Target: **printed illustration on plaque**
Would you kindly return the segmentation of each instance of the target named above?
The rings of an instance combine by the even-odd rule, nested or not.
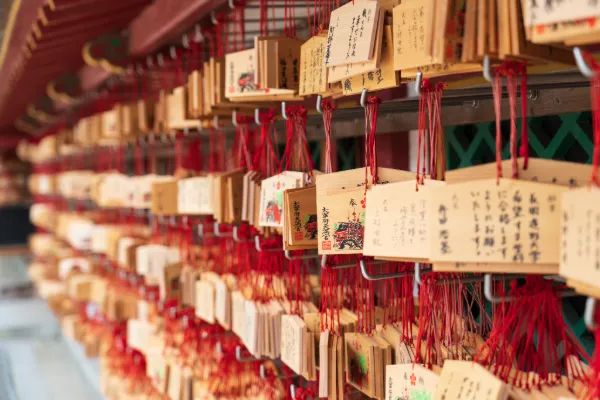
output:
[[[361,250],[363,247],[364,227],[365,219],[365,199],[360,200],[360,205],[353,196],[351,197],[348,203],[347,211],[348,210],[347,218],[344,220],[333,221],[332,240],[332,247],[336,250]],[[326,247],[324,243],[324,248]]]

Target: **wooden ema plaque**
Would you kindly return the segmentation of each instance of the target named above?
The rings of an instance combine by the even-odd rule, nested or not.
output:
[[[569,286],[573,286],[579,292],[592,296],[598,296],[600,290],[600,188],[590,186],[577,189],[562,194],[561,210],[562,214],[561,223],[560,262],[559,274],[567,279]]]
[[[363,249],[365,214],[365,168],[316,176],[317,196],[317,211],[318,225],[320,229],[319,236],[319,254],[361,254]],[[413,180],[415,179],[414,173],[405,171],[383,168],[378,168],[379,183],[383,184]],[[367,177],[370,186],[371,178]]]
[[[328,67],[369,61],[373,57],[375,37],[376,30],[380,14],[379,11],[379,2],[371,0],[356,0],[345,5],[335,10],[331,14],[326,49],[324,59],[324,66]]]
[[[519,180],[552,184],[572,188],[583,184],[588,181],[590,174],[590,167],[582,164],[542,159],[530,158],[528,169],[519,171]],[[432,264],[435,271],[450,272],[489,272],[493,273],[500,272],[523,272],[540,274],[549,273],[556,273],[558,261],[548,264],[538,262],[534,264],[526,263],[521,263],[517,269],[504,263],[482,262],[468,262],[455,260],[455,262],[443,262],[437,261]],[[496,176],[496,163],[487,164],[450,171],[446,175],[446,182],[450,184],[490,178]],[[512,160],[504,160],[501,165],[503,176],[510,176],[512,172]],[[517,164],[522,165],[523,161],[520,157]]]
[[[512,265],[519,269],[522,264],[544,264],[557,265],[559,260],[560,214],[560,195],[569,188],[562,186],[508,179],[500,179],[498,185],[496,179],[488,179],[450,185],[432,190],[430,227],[432,236],[431,260],[444,262],[497,263]]]
[[[446,184],[442,182],[426,179],[424,185],[419,185],[419,191],[415,180],[411,181],[375,186],[367,192],[366,197],[370,212],[366,214],[364,255],[400,261],[418,261],[425,262],[429,260],[431,247],[429,229],[430,209],[429,204],[432,188]]]

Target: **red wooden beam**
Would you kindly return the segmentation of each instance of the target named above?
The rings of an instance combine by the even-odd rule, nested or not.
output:
[[[130,39],[130,52],[132,56],[137,57],[145,56],[173,40],[188,30],[191,26],[213,10],[221,7],[226,4],[228,0],[157,0],[149,6],[137,17],[133,20],[129,27]]]

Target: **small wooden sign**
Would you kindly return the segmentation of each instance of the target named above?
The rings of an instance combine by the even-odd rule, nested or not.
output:
[[[430,227],[432,240],[431,257],[433,261],[487,262],[519,265],[524,263],[539,264],[559,264],[559,255],[561,194],[568,189],[562,186],[508,179],[489,179],[449,185],[445,187],[432,189],[430,215]]]
[[[370,60],[373,56],[376,29],[380,15],[379,10],[379,2],[371,0],[356,0],[341,7],[331,12],[330,23],[324,59],[324,66],[329,67],[345,64],[364,62]]]

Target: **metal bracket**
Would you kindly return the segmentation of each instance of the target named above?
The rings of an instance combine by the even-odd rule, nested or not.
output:
[[[421,263],[415,263],[415,270],[414,277],[415,281],[419,286],[422,285],[421,274]],[[428,270],[424,272],[427,273],[432,272],[432,270]]]
[[[260,117],[260,110],[261,109],[257,108],[255,110],[254,120],[255,118],[255,123],[257,126],[261,126]]]
[[[366,268],[365,260],[361,258],[360,262],[360,266],[361,272],[364,278],[370,281],[384,280],[388,279],[392,279],[407,276],[412,274],[410,272],[388,273],[377,275],[370,275]],[[387,261],[375,261],[373,264],[375,265],[387,263]]]
[[[484,79],[490,83],[494,82],[493,81],[493,78],[491,68],[491,61],[490,57],[486,55],[483,59],[483,75]]]
[[[421,96],[421,89],[423,76],[422,72],[418,71],[416,75],[415,86],[415,92],[418,98],[419,97]]]
[[[487,300],[493,304],[496,304],[504,302],[510,302],[515,300],[515,296],[506,296],[502,297],[493,295],[493,274],[484,274],[484,295]],[[560,292],[559,291],[560,297],[567,297],[578,296],[578,293],[571,289],[567,289]],[[504,274],[503,277],[507,279],[514,279],[521,278],[525,275],[519,274]]]
[[[285,258],[291,261],[296,260],[300,260],[315,259],[319,258],[319,254],[306,254],[298,256],[292,256],[291,254],[291,250],[284,250]]]
[[[212,238],[216,236],[217,235],[211,234],[204,234],[204,224],[199,224],[198,227],[198,234],[199,238],[205,239],[206,238]]]
[[[214,224],[214,233],[216,237],[221,238],[227,237],[231,237],[234,235],[231,233],[221,233],[220,230],[220,223],[216,222]]]
[[[288,116],[286,110],[286,102],[281,102],[281,113],[284,120],[288,120]]]
[[[596,74],[592,69],[587,63],[585,59],[583,51],[578,47],[574,47],[573,52],[577,67],[583,76],[589,79],[593,79]]]
[[[327,255],[323,255],[321,261],[321,268],[324,269],[328,268],[335,269],[344,269],[351,268],[356,266],[356,262],[336,265],[328,267],[326,262],[327,258]]]
[[[252,240],[250,239],[240,239],[238,235],[238,227],[236,224],[233,228],[233,232],[232,234],[234,241],[238,243],[245,242],[249,242]]]
[[[235,353],[237,361],[243,363],[258,361],[258,360],[262,360],[264,358],[256,358],[252,356],[250,357],[243,357],[242,354],[242,349],[240,345],[239,344],[236,348]]]
[[[262,252],[263,250],[260,242],[260,238],[258,235],[254,237],[255,243],[255,247],[258,252]],[[284,249],[280,248],[272,248],[268,249],[266,249],[263,251],[281,251]]]
[[[360,105],[364,108],[366,108],[366,97],[368,92],[367,89],[363,88],[361,93],[360,100]]]
[[[597,299],[593,297],[587,297],[586,304],[584,314],[584,320],[585,324],[589,330],[596,330],[597,326],[594,320],[596,307]]]
[[[316,109],[319,114],[323,114],[322,103],[322,95],[319,94],[317,97],[316,104]]]

